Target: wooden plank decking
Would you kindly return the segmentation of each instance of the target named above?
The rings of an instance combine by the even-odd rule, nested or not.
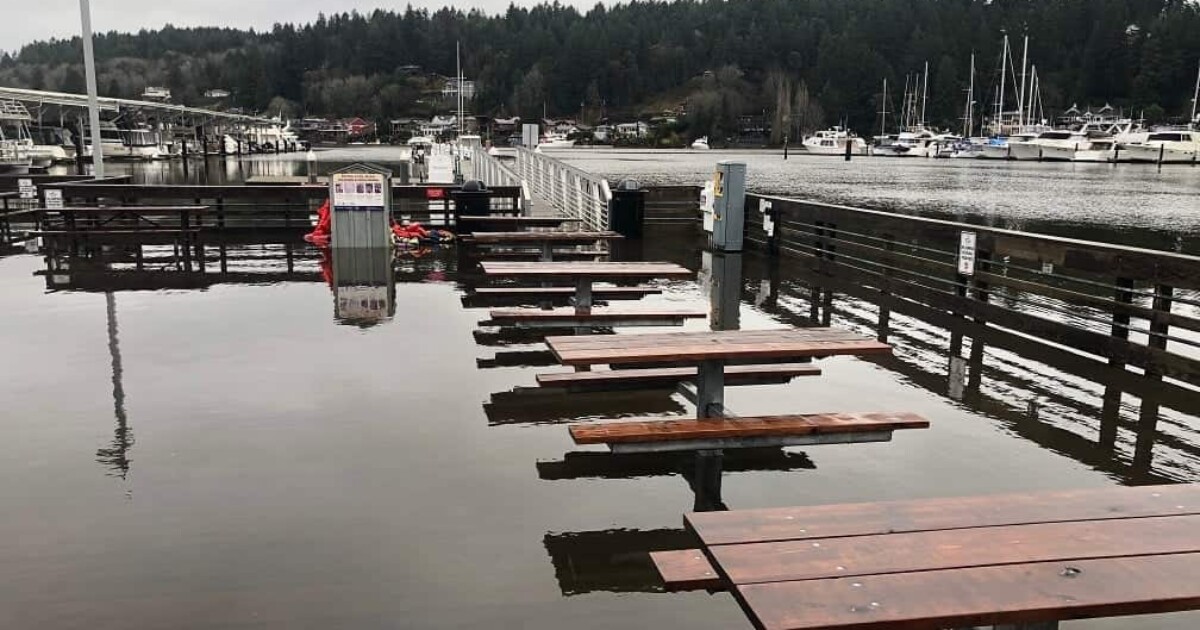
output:
[[[654,554],[661,574],[678,588],[714,588],[704,572],[715,571],[757,628],[776,630],[920,628],[951,628],[995,624],[1053,624],[1064,619],[1170,612],[1200,608],[1200,525],[1200,485],[1124,488],[724,512],[685,515],[685,525],[700,538],[709,570],[694,556]]]
[[[649,335],[554,337],[547,338],[548,345],[562,363],[567,365],[667,363],[674,362],[697,362],[709,360],[736,361],[795,359],[814,356],[883,354],[890,353],[890,346],[856,333],[828,328],[776,330],[670,333]]]

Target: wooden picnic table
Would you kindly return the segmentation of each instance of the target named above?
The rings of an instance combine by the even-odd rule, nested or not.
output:
[[[31,234],[49,237],[88,237],[92,236],[142,238],[164,237],[170,239],[181,237],[186,241],[199,232],[199,218],[210,207],[194,205],[181,206],[69,206],[61,208],[40,208],[36,210],[41,228]],[[56,216],[61,217],[61,229],[47,228],[50,218]],[[177,215],[177,225],[165,225],[160,218],[164,216]]]
[[[149,218],[150,216],[177,215],[179,220],[179,230],[184,231],[191,229],[191,219],[193,215],[198,216],[209,210],[208,206],[190,205],[186,206],[111,206],[87,207],[39,208],[38,213],[44,218],[55,213],[63,217],[65,227],[69,230],[77,230],[79,218],[90,218],[95,221],[88,229],[100,229],[118,219],[125,218],[132,218],[139,222],[143,222],[154,228],[163,228],[157,221]]]
[[[555,231],[477,232],[463,238],[464,243],[485,247],[499,246],[518,247],[537,247],[539,258],[543,263],[553,261],[555,257],[555,246],[581,245],[615,241],[625,238],[620,234],[610,231],[589,232],[583,231]],[[606,250],[597,250],[589,253],[595,255],[603,255]]]
[[[1172,612],[1200,609],[1200,484],[1102,489],[686,514],[684,524],[700,540],[700,551],[653,554],[664,578],[697,587],[729,588],[756,628],[767,630],[892,629],[939,629],[994,625],[998,628],[1055,628],[1059,620]]]
[[[806,329],[752,330],[582,337],[548,337],[547,343],[556,358],[563,364],[572,366],[669,364],[698,366],[693,394],[699,418],[713,418],[728,415],[723,406],[725,365],[770,362],[792,362],[817,356],[886,354],[892,352],[889,345],[852,332],[828,328],[810,328]]]
[[[673,263],[651,262],[534,262],[482,261],[480,264],[485,276],[544,281],[559,280],[575,281],[574,303],[577,309],[583,311],[590,309],[593,303],[592,292],[593,283],[601,281],[641,280],[660,278],[690,278],[695,274],[686,268]]]

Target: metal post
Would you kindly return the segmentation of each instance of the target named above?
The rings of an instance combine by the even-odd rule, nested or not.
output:
[[[719,417],[724,415],[724,362],[708,360],[701,362],[698,368],[696,384],[696,396],[697,418],[704,418]]]
[[[574,298],[575,302],[575,309],[578,314],[585,314],[590,313],[593,305],[593,284],[591,278],[580,278],[577,282],[576,290]]]
[[[89,119],[93,146],[93,161],[94,177],[101,178],[105,177],[101,138],[99,108],[90,11],[90,0],[80,0],[80,6],[82,30],[82,38],[88,100]]]

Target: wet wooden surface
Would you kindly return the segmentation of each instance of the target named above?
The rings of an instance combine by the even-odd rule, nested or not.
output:
[[[475,232],[463,239],[467,242],[477,244],[528,244],[551,243],[589,243],[597,241],[611,241],[623,239],[623,235],[610,231],[595,232],[563,231],[520,231],[518,232]]]
[[[830,434],[889,431],[903,429],[927,428],[930,422],[915,414],[905,412],[887,413],[839,413],[737,418],[712,418],[681,420],[626,421],[622,422],[573,425],[568,429],[577,444],[639,443],[660,441]]]
[[[611,279],[691,278],[695,273],[681,266],[673,263],[641,262],[529,262],[482,261],[480,265],[486,276],[543,279],[552,278],[605,280]]]
[[[808,507],[685,515],[685,525],[701,539],[704,553],[756,627],[773,630],[829,628],[943,628],[1169,612],[1200,608],[1200,489],[1200,485],[1161,486]],[[697,571],[677,562],[675,574],[687,583],[697,581]]]
[[[550,348],[561,362],[568,365],[665,363],[678,362],[768,360],[800,359],[815,356],[888,354],[891,346],[856,333],[829,328],[676,333],[641,335],[551,337],[546,340]]]

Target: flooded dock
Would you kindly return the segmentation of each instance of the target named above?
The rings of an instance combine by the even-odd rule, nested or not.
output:
[[[673,388],[633,392],[536,392],[538,375],[557,363],[539,333],[488,324],[490,301],[470,301],[488,281],[465,246],[435,247],[398,258],[383,252],[383,309],[348,313],[336,297],[336,265],[377,266],[378,251],[339,263],[299,239],[320,192],[296,200],[238,185],[248,174],[299,176],[304,162],[248,160],[215,192],[188,188],[170,172],[136,174],[124,192],[157,203],[174,187],[177,202],[215,207],[217,193],[228,214],[278,206],[269,223],[212,233],[182,252],[171,244],[131,243],[11,251],[0,258],[0,306],[6,315],[3,428],[19,449],[0,463],[0,499],[10,510],[0,526],[0,622],[11,627],[366,627],[649,627],[728,628],[748,625],[728,593],[667,593],[647,553],[695,547],[680,517],[708,500],[735,509],[1200,481],[1200,395],[1196,394],[1197,289],[1185,266],[1198,234],[1186,223],[1169,232],[1157,218],[1134,238],[1182,243],[1162,256],[1126,251],[1118,260],[1081,257],[1095,247],[1005,240],[1015,218],[976,222],[991,277],[958,278],[948,263],[960,228],[906,222],[860,229],[839,210],[787,201],[796,191],[769,189],[770,213],[749,213],[745,254],[707,253],[700,223],[666,211],[639,238],[611,244],[613,260],[678,264],[700,278],[650,279],[640,305],[663,311],[697,310],[711,314],[670,330],[707,332],[715,314],[745,330],[831,326],[890,344],[892,355],[821,358],[819,377],[727,389],[723,403],[743,415],[897,409],[928,417],[931,427],[887,442],[729,451],[716,497],[692,453],[613,453],[574,445],[565,425],[587,420],[686,416],[691,405]],[[1196,613],[1070,622],[1066,628],[1193,629]],[[733,305],[713,300],[713,280],[733,285]],[[1083,238],[1113,233],[1100,219]],[[765,236],[764,216],[775,222],[778,238]],[[70,198],[90,204],[82,182]],[[698,181],[648,180],[690,188]]]

